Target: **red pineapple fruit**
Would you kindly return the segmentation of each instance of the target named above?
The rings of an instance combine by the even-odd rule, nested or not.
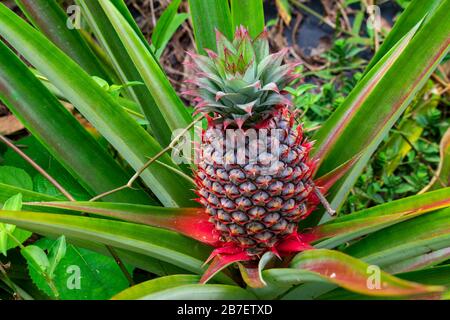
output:
[[[187,81],[196,85],[196,89],[185,93],[194,96],[196,112],[204,114],[208,119],[208,128],[203,131],[196,177],[198,200],[205,208],[218,240],[216,244],[217,248],[208,260],[215,259],[201,281],[206,282],[214,273],[232,262],[244,261],[247,266],[254,265],[264,253],[270,251],[279,255],[311,248],[297,231],[298,222],[307,217],[317,202],[315,195],[316,188],[312,180],[314,164],[309,155],[312,144],[303,136],[301,126],[295,126],[294,112],[283,88],[298,76],[293,73],[296,64],[282,64],[286,49],[270,55],[266,31],[252,41],[246,29],[239,27],[232,43],[221,34],[217,32],[217,52],[207,50],[208,56],[190,54],[192,61],[189,65],[194,69],[197,78]]]

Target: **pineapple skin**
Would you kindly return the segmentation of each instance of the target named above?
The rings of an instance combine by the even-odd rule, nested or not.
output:
[[[255,260],[268,251],[276,252],[277,244],[290,235],[296,234],[298,222],[306,217],[310,212],[308,203],[313,195],[314,186],[311,179],[314,164],[308,156],[312,145],[303,136],[301,126],[294,127],[294,116],[286,106],[279,106],[278,110],[268,122],[264,124],[265,129],[276,129],[279,133],[278,145],[272,144],[280,150],[272,150],[278,153],[276,160],[269,163],[263,159],[267,152],[258,150],[256,162],[249,159],[249,147],[252,142],[247,141],[245,145],[237,146],[231,151],[216,141],[225,141],[226,133],[222,126],[211,123],[211,129],[203,132],[196,178],[198,201],[204,206],[224,245],[239,247]],[[237,152],[245,152],[247,157],[244,163],[236,161]],[[272,152],[270,139],[266,146],[268,152]],[[230,153],[233,158],[230,162]]]

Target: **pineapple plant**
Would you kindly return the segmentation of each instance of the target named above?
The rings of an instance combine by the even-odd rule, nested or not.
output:
[[[198,53],[190,53],[188,65],[196,75],[190,82],[193,88],[184,92],[196,105],[192,115],[166,76],[158,58],[164,49],[165,28],[157,27],[151,45],[146,41],[123,0],[75,1],[82,13],[83,29],[67,28],[68,16],[57,3],[44,0],[15,0],[29,21],[24,20],[0,3],[0,98],[49,154],[49,161],[32,156],[1,135],[1,140],[40,175],[25,186],[0,179],[0,253],[19,247],[26,260],[46,275],[35,283],[51,298],[71,298],[62,274],[57,275],[57,259],[24,242],[31,232],[50,238],[60,237],[55,246],[46,248],[63,256],[65,242],[111,257],[131,287],[115,294],[114,299],[206,298],[211,299],[275,299],[384,297],[389,298],[448,298],[450,194],[446,176],[438,176],[423,193],[347,214],[340,209],[360,173],[391,128],[449,50],[450,28],[450,1],[412,1],[393,28],[350,95],[309,140],[302,131],[302,121],[287,94],[286,86],[301,75],[295,73],[296,64],[282,64],[286,50],[270,54],[262,1],[189,0],[189,5]],[[204,126],[193,173],[171,159],[168,153],[176,143],[169,138],[177,128],[187,132],[200,120]],[[153,279],[136,284],[127,264],[153,274]],[[380,287],[367,286],[367,272],[374,266],[380,267]],[[176,16],[181,0],[173,1],[161,18],[163,26]],[[13,273],[5,286],[23,298],[30,296],[25,290],[18,290]],[[445,156],[449,137],[446,133],[442,143],[442,175],[447,173]],[[87,129],[66,108],[67,104],[76,109],[90,125]],[[33,182],[46,179],[46,188],[33,188]],[[45,165],[54,160],[63,169],[55,171]],[[203,19],[204,12],[211,12],[211,19]],[[45,291],[44,281],[54,290]],[[35,264],[37,258],[49,264]]]
[[[295,116],[283,87],[298,77],[294,72],[295,64],[282,64],[286,50],[269,55],[268,33],[264,31],[253,41],[245,28],[241,25],[236,31],[233,42],[228,41],[225,36],[217,32],[217,53],[207,49],[208,57],[192,54],[191,66],[198,77],[189,81],[197,88],[184,93],[194,96],[196,113],[201,113],[208,118],[208,128],[203,132],[196,178],[198,201],[206,208],[222,246],[214,251],[211,257],[227,255],[227,263],[233,259],[245,260],[250,264],[258,260],[265,252],[270,251],[278,255],[289,250],[287,243],[294,248],[296,242],[297,250],[308,247],[297,232],[297,223],[311,212],[315,203],[314,192],[317,188],[312,180],[314,162],[309,155],[312,145],[303,135],[300,125],[295,127]],[[235,134],[235,140],[241,139],[240,143],[228,140],[230,132]],[[251,130],[254,136],[248,136]]]

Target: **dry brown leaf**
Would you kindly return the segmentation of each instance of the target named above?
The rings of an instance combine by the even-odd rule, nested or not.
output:
[[[291,10],[289,2],[286,0],[276,0],[276,5],[280,16],[286,25],[289,26],[290,23],[292,18],[291,14]]]
[[[23,129],[24,129],[24,127],[15,116],[11,115],[6,115],[8,116],[1,117],[0,120],[0,134],[5,135],[9,135],[17,132]]]

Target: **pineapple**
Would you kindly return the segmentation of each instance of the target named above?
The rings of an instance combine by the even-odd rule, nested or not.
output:
[[[208,57],[189,53],[191,60],[190,64],[198,78],[187,81],[196,85],[195,89],[184,93],[194,96],[196,112],[205,115],[208,120],[208,128],[203,131],[196,177],[198,200],[205,208],[221,243],[210,258],[219,255],[235,255],[237,260],[257,261],[265,252],[271,251],[278,255],[286,242],[293,239],[300,242],[296,224],[311,211],[309,204],[313,199],[315,185],[311,180],[314,164],[309,155],[312,144],[303,137],[301,126],[295,126],[295,114],[283,88],[298,76],[292,72],[297,64],[282,64],[286,49],[274,54],[269,54],[269,44],[266,30],[253,41],[245,28],[239,27],[232,43],[217,31],[217,53],[207,49]],[[249,131],[256,132],[257,139],[247,139],[239,144],[230,144],[227,139],[229,130],[245,136]],[[248,156],[256,148],[256,156]]]

